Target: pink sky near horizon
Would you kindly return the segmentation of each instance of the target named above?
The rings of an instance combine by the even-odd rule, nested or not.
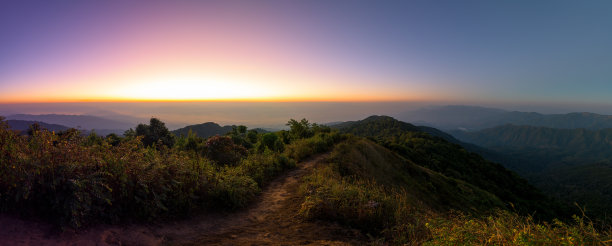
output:
[[[282,15],[266,8],[195,4],[152,4],[135,11],[123,11],[121,6],[106,6],[95,13],[92,6],[83,5],[75,11],[60,9],[48,11],[37,20],[32,20],[34,28],[21,39],[38,44],[38,39],[45,39],[44,45],[32,46],[17,51],[16,69],[2,80],[9,81],[0,85],[0,103],[28,102],[130,101],[366,101],[397,101],[430,99],[432,95],[424,92],[419,84],[405,85],[408,78],[386,77],[375,71],[375,66],[370,72],[354,70],[354,61],[347,60],[319,40],[326,37],[312,37],[311,26],[289,20],[281,21]],[[397,86],[386,86],[390,82],[398,82]]]

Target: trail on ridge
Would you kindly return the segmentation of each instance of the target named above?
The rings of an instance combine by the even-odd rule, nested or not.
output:
[[[236,212],[203,214],[188,219],[170,222],[116,226],[100,226],[77,232],[65,232],[58,235],[49,232],[51,227],[42,223],[25,221],[12,217],[0,216],[0,241],[12,245],[245,245],[346,245],[359,244],[366,239],[357,231],[344,228],[338,225],[324,222],[314,222],[304,221],[297,216],[303,198],[298,193],[300,179],[311,171],[316,164],[326,159],[327,154],[322,154],[309,159],[298,164],[296,168],[285,173],[275,179],[264,188],[262,192],[248,208]]]

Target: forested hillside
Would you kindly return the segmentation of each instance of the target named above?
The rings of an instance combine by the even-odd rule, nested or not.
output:
[[[467,182],[431,170],[401,155],[370,140],[353,136],[335,146],[327,162],[319,164],[311,175],[304,178],[300,191],[303,199],[299,213],[304,219],[330,221],[357,228],[375,238],[378,243],[387,243],[395,245],[582,245],[596,245],[608,239],[610,235],[607,231],[599,232],[593,224],[581,217],[575,217],[575,221],[567,223],[557,220],[552,223],[543,223],[528,215],[518,215],[512,207],[506,206],[507,202],[494,195]],[[411,129],[409,125],[388,121],[400,129]],[[490,184],[498,182],[491,178]],[[548,206],[540,209],[554,209]],[[354,126],[360,122],[347,124]],[[558,217],[565,220],[569,217]]]
[[[606,220],[612,206],[612,179],[610,179],[612,154],[612,129],[593,130],[581,129],[558,129],[528,126],[505,125],[475,132],[453,131],[453,135],[462,140],[485,147],[497,153],[494,157],[507,167],[519,172],[539,188],[571,206],[575,203],[587,208],[586,213],[597,220]]]
[[[555,205],[526,181],[515,173],[508,170],[499,164],[487,161],[480,156],[466,150],[459,145],[451,143],[439,137],[434,137],[411,124],[399,121],[387,116],[372,116],[363,120],[354,122],[348,122],[335,126],[343,132],[371,138],[416,164],[440,173],[446,176],[467,182],[491,193],[508,203],[512,203],[517,210],[529,213],[538,210],[542,215],[553,212]],[[552,216],[552,213],[545,216]]]

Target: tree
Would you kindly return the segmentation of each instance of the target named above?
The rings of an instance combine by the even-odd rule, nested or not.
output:
[[[220,165],[237,165],[243,157],[247,156],[247,150],[243,146],[235,144],[230,137],[217,135],[210,138],[206,141],[206,157]]]
[[[308,138],[314,135],[310,128],[310,124],[307,119],[303,119],[299,122],[294,119],[290,119],[288,123],[286,125],[290,127],[290,133],[294,139],[297,139]]]
[[[262,146],[266,147],[269,149],[273,151],[282,152],[284,149],[284,145],[282,141],[279,136],[275,133],[267,133],[262,135],[261,147]]]
[[[114,146],[118,146],[121,141],[121,137],[114,133],[111,133],[107,135],[105,139],[110,145]]]
[[[140,124],[136,127],[135,134],[137,136],[143,136],[142,142],[146,146],[152,146],[155,144],[159,144],[171,147],[175,144],[175,137],[168,129],[163,122],[156,118],[151,118],[149,124],[149,125],[144,124]]]

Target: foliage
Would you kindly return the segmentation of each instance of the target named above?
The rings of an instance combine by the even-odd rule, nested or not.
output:
[[[299,213],[304,219],[333,221],[358,229],[369,234],[378,244],[411,245],[601,245],[612,240],[612,230],[598,230],[596,226],[585,217],[574,216],[572,221],[566,223],[556,219],[551,223],[539,222],[529,215],[524,216],[509,210],[503,210],[504,206],[491,200],[491,204],[481,203],[490,194],[466,183],[443,176],[405,160],[388,150],[368,140],[352,137],[346,141],[335,146],[328,161],[318,165],[311,175],[305,177],[299,191],[304,198]],[[484,196],[478,197],[464,191],[469,189]],[[469,206],[480,207],[474,212]]]
[[[520,173],[531,181],[536,186],[564,203],[570,209],[575,202],[587,207],[587,215],[604,223],[610,223],[606,217],[612,204],[612,172],[610,144],[612,140],[612,129],[591,130],[583,129],[558,129],[530,126],[505,125],[474,132],[454,132],[455,135],[463,140],[483,146],[499,153],[504,158],[498,158],[500,162],[507,167]]]
[[[206,141],[206,157],[220,165],[234,165],[238,164],[241,159],[247,155],[247,150],[243,146],[235,144],[230,137],[222,136],[213,136]]]
[[[281,139],[278,135],[277,133],[267,133],[262,135],[261,147],[259,150],[260,152],[265,150],[264,149],[266,148],[270,150],[280,152],[284,151],[285,144],[283,143]]]
[[[612,230],[600,231],[585,217],[573,216],[574,221],[567,223],[555,220],[551,223],[539,223],[529,216],[521,216],[511,212],[499,210],[493,215],[481,218],[476,218],[459,213],[448,217],[441,216],[430,219],[426,225],[431,233],[431,239],[423,245],[606,245],[612,242]]]
[[[164,144],[149,148],[141,141],[144,136],[131,135],[123,138],[112,134],[105,138],[94,134],[83,136],[74,128],[57,134],[38,128],[33,129],[31,136],[21,136],[9,129],[5,121],[0,120],[0,211],[4,211],[42,217],[61,226],[79,227],[100,222],[118,222],[136,220],[150,220],[188,214],[195,210],[232,209],[244,207],[260,192],[260,188],[283,171],[295,166],[295,161],[280,153],[268,150],[262,153],[248,153],[244,147],[233,142],[230,137],[216,137],[206,140],[193,135],[179,138],[175,147],[169,148]],[[152,125],[164,126],[161,122]]]
[[[524,179],[520,177],[515,173],[506,169],[499,164],[487,161],[477,154],[466,151],[459,145],[451,143],[439,137],[435,137],[408,123],[401,122],[387,116],[372,116],[360,121],[346,123],[338,126],[341,132],[351,133],[357,135],[371,138],[391,150],[414,163],[449,177],[471,184],[496,196],[507,204],[507,208],[511,208],[512,204],[523,214],[530,214],[534,212],[543,218],[551,219],[560,211],[559,206],[546,197]]]
[[[343,135],[336,132],[327,133],[323,132],[324,133],[318,133],[311,138],[301,139],[294,140],[292,143],[285,148],[285,152],[289,157],[299,161],[303,160],[313,155],[318,153],[322,153],[328,150],[336,143],[343,139]]]
[[[290,127],[290,131],[289,132],[291,135],[293,139],[300,139],[307,138],[313,135],[313,132],[311,128],[311,124],[305,119],[300,120],[302,121],[298,121],[294,119],[290,119],[288,123],[286,125]]]
[[[151,118],[149,125],[144,124],[140,124],[136,127],[135,132],[135,136],[142,136],[142,141],[145,146],[164,145],[168,147],[172,147],[175,141],[174,136],[167,128],[163,122],[156,118]]]

